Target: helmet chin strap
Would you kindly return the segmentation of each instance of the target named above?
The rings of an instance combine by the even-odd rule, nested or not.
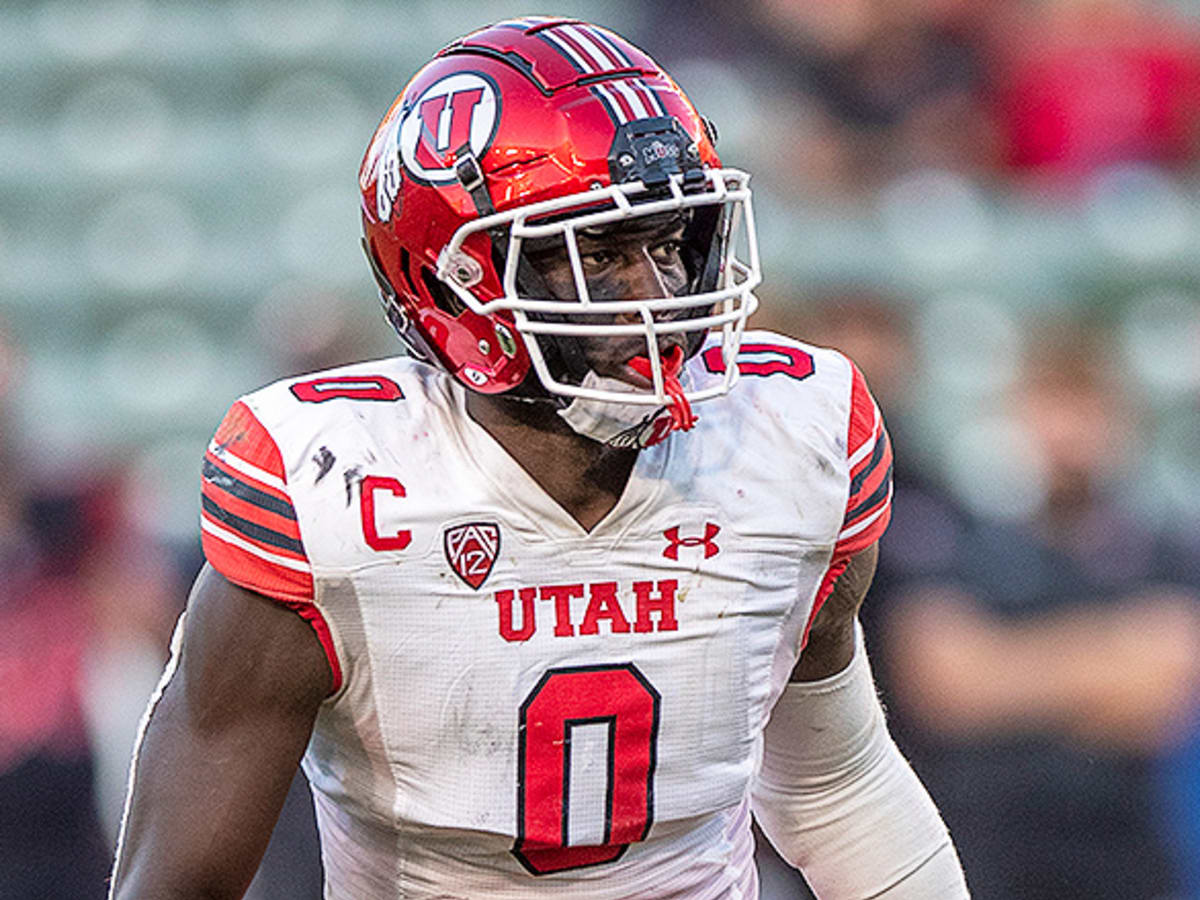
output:
[[[659,443],[675,430],[690,430],[697,420],[686,397],[679,378],[685,356],[682,348],[676,346],[661,358],[664,388],[670,399],[668,406],[655,408],[637,404],[577,398],[557,413],[576,433],[601,443],[620,448],[643,448]],[[599,375],[593,370],[589,370],[581,386],[625,393],[640,393],[639,389],[619,379]],[[651,378],[651,363],[647,357],[637,356],[627,362],[631,369],[647,378]]]
[[[681,371],[685,356],[683,348],[675,344],[668,353],[662,356],[660,361],[662,369],[664,388],[671,401],[669,409],[673,425],[672,430],[690,430],[696,422],[696,418],[678,377]],[[637,356],[629,360],[628,365],[637,373],[648,379],[653,379],[651,362],[646,356]]]

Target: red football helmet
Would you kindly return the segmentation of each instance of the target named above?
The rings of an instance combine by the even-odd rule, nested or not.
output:
[[[364,240],[388,318],[409,348],[476,391],[601,400],[648,405],[679,404],[678,352],[659,354],[663,335],[682,335],[685,355],[695,354],[709,329],[721,328],[726,375],[720,384],[682,395],[689,402],[726,393],[738,373],[734,362],[746,318],[758,303],[751,292],[761,279],[746,173],[722,167],[714,148],[715,132],[665,71],[643,52],[612,32],[577,20],[532,18],[500,22],[450,44],[416,74],[387,113],[367,149],[360,172]],[[682,222],[688,286],[668,297],[591,300],[575,238],[642,218],[668,215]],[[654,389],[628,393],[583,386],[586,365],[572,343],[583,339],[644,337],[644,370]],[[545,245],[555,241],[571,264],[574,297],[549,292],[522,246]],[[533,367],[545,392],[526,379]]]

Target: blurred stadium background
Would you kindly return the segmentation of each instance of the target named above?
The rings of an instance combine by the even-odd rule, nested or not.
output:
[[[897,512],[868,621],[895,729],[948,816],[979,898],[1200,898],[1200,227],[1200,0],[906,0],[578,2],[271,0],[216,2],[11,0],[0,7],[0,764],[0,898],[101,897],[136,722],[161,665],[166,635],[197,567],[197,468],[210,433],[236,395],[285,374],[396,352],[358,246],[357,165],[374,125],[416,67],[453,36],[507,16],[548,11],[608,24],[651,51],[718,126],[723,160],[753,172],[766,282],[758,324],[845,349],[861,363],[888,416],[898,445]],[[310,897],[302,801],[289,863],[255,886],[255,897]],[[765,897],[798,895],[767,860]]]

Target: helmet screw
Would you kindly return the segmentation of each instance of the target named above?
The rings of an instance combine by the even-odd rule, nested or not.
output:
[[[633,166],[635,161],[633,155],[627,152],[624,152],[619,155],[617,160],[619,165],[624,168],[628,168]]]
[[[439,272],[443,272],[460,285],[466,288],[472,287],[480,282],[484,275],[482,267],[479,262],[460,248],[448,256],[445,247],[439,257]]]
[[[491,350],[490,343],[485,339],[480,339],[478,343],[478,348],[481,354],[485,355],[489,355]]]
[[[501,351],[509,358],[513,358],[517,352],[517,346],[516,341],[511,332],[506,326],[499,322],[495,322],[495,331]]]
[[[700,150],[698,144],[693,142],[686,149],[687,156],[694,160],[699,158],[700,154]]]

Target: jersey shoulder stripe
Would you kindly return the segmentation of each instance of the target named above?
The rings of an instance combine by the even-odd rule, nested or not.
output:
[[[226,528],[253,542],[271,547],[297,559],[306,559],[302,541],[285,533],[257,523],[230,510],[239,504],[232,498],[214,499],[208,492],[210,482],[206,482],[201,498],[202,513]]]
[[[877,461],[872,465],[866,466],[852,480],[847,512],[842,527],[848,526],[877,507],[887,496],[890,491],[892,471],[890,447],[886,431],[881,431],[876,440],[876,446],[882,450]]]
[[[286,495],[277,489],[273,490],[255,485],[253,480],[241,474],[230,466],[227,460],[223,462],[211,451],[206,454],[202,469],[202,475],[205,486],[211,485],[216,489],[259,509],[295,521],[296,517],[295,511]]]
[[[892,490],[892,450],[882,416],[858,367],[851,362],[850,414],[847,429],[847,461],[850,477],[845,514],[833,559],[848,558],[876,541],[884,533],[890,519]]]
[[[287,491],[282,458],[272,437],[241,400],[232,407],[219,427],[205,457],[202,472],[201,508],[202,544],[207,560],[233,583],[282,601],[312,600],[313,580],[292,501]]]

